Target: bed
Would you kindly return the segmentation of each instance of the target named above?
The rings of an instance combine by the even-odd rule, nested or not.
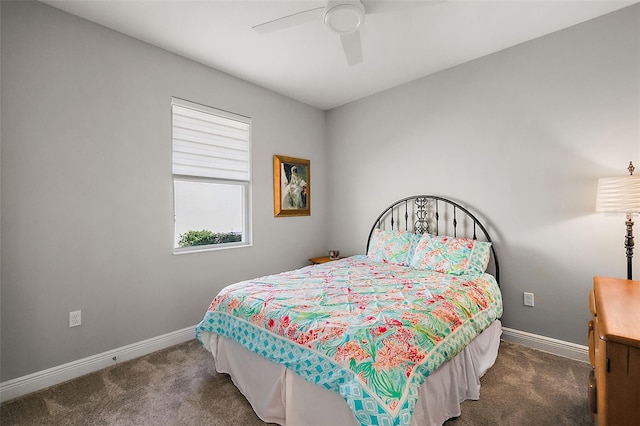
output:
[[[497,356],[501,332],[502,299],[498,283],[499,267],[494,245],[486,228],[472,213],[456,202],[438,196],[418,195],[395,201],[376,218],[370,231],[365,254],[241,282],[224,288],[213,300],[196,330],[196,336],[203,346],[212,353],[217,371],[229,374],[262,421],[288,426],[297,425],[440,425],[448,419],[460,415],[460,403],[467,399],[479,399],[480,378],[493,364]]]

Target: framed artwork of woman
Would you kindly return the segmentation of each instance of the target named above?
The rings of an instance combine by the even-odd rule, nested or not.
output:
[[[306,216],[310,215],[310,203],[311,199],[310,180],[310,161],[302,159],[278,155],[274,155],[274,217],[295,216]]]

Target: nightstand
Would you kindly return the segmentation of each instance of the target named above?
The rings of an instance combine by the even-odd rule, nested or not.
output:
[[[334,259],[333,259],[328,256],[321,256],[319,257],[310,258],[307,260],[313,264],[320,264],[325,263],[336,260],[341,259],[343,258],[341,257]]]

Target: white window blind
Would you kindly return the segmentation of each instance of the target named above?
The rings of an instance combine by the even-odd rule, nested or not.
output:
[[[246,182],[250,181],[250,122],[248,118],[181,100],[173,98],[172,103],[172,124],[173,130],[172,141],[172,169],[174,175],[193,176]]]

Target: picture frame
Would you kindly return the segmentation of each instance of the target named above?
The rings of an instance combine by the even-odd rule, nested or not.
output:
[[[274,155],[273,159],[274,191],[274,217],[306,216],[310,215],[311,194],[310,175],[310,161],[303,159],[279,155]]]

